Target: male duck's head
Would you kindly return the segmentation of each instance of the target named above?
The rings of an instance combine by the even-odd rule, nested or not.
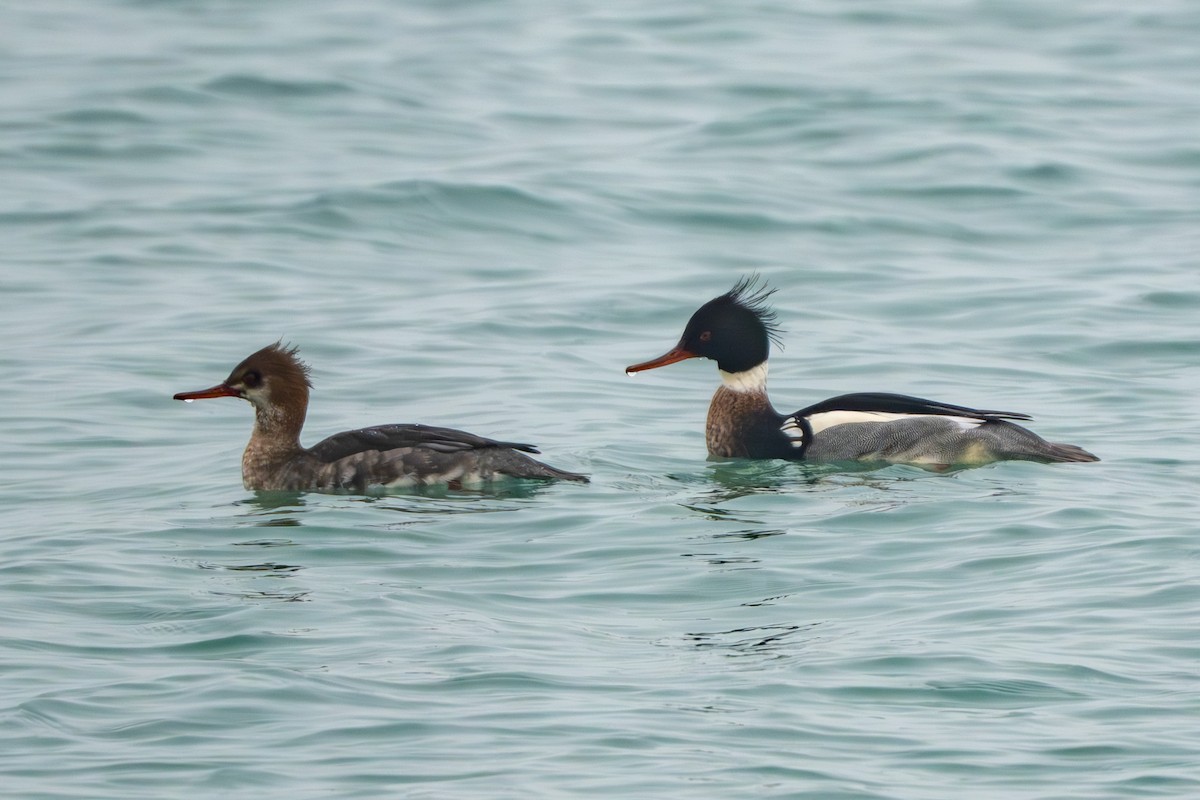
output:
[[[771,340],[779,343],[775,312],[765,303],[774,290],[752,276],[741,280],[728,292],[705,303],[690,318],[678,343],[674,348],[658,358],[625,368],[630,374],[663,366],[690,358],[702,357],[714,360],[722,372],[732,374],[745,373],[765,363],[768,359]]]

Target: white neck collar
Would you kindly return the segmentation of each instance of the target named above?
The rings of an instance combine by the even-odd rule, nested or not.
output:
[[[732,391],[744,393],[765,393],[768,369],[768,362],[764,361],[758,365],[748,370],[734,373],[718,370],[723,382],[724,387]]]

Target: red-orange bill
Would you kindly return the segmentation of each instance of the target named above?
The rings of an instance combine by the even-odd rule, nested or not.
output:
[[[225,384],[218,385],[204,390],[189,392],[183,392],[175,394],[173,399],[186,401],[222,397],[239,397],[238,392]]]
[[[696,354],[690,352],[680,347],[677,347],[657,358],[638,364],[627,367],[625,371],[627,374],[631,374],[668,365],[691,358],[697,357]]]

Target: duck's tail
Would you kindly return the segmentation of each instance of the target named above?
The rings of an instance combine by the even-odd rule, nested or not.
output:
[[[1070,444],[1047,442],[1046,461],[1051,462],[1099,462],[1100,458],[1078,446]]]
[[[531,477],[571,481],[585,483],[589,483],[591,479],[587,475],[579,473],[575,473],[559,469],[532,459],[530,460],[540,468],[540,474]]]
[[[561,480],[588,483],[591,479],[586,475],[562,470],[544,463],[517,451],[500,449],[492,451],[494,460],[492,466],[495,471],[514,478],[548,480]]]

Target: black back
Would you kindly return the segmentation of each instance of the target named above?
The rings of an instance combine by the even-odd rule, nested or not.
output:
[[[837,411],[847,411],[956,416],[987,420],[1032,420],[1029,415],[1020,413],[978,409],[943,403],[905,395],[889,393],[852,393],[831,398],[797,411],[793,417],[806,417],[816,414]]]

